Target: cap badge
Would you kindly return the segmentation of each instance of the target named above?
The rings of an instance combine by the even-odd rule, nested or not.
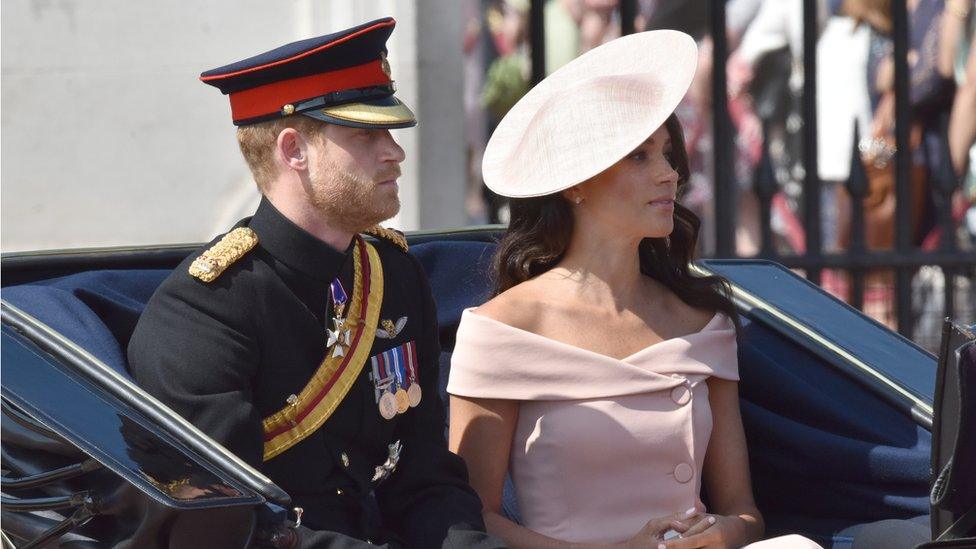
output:
[[[381,69],[388,78],[392,78],[392,73],[390,64],[387,59],[385,52],[380,52]]]

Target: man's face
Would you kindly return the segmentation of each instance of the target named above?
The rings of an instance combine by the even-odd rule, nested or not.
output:
[[[358,232],[396,215],[400,208],[397,179],[400,175],[399,165],[405,158],[404,152],[387,129],[360,129],[324,123],[318,136],[308,136],[310,188],[306,190],[313,205],[325,214],[332,223],[349,232]]]

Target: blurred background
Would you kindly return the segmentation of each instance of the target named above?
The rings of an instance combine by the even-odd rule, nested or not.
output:
[[[197,80],[200,72],[293,41],[389,15],[399,22],[387,47],[399,96],[419,114],[420,126],[394,132],[407,153],[401,181],[402,212],[387,225],[410,231],[507,222],[507,204],[484,188],[480,175],[481,152],[495,124],[532,84],[585,51],[625,33],[662,28],[679,29],[693,36],[700,45],[699,73],[679,110],[693,172],[681,200],[703,219],[699,254],[708,257],[757,257],[777,260],[933,351],[944,315],[972,324],[976,318],[976,80],[974,0],[277,0],[156,1],[4,0],[0,14],[1,247],[5,251],[206,241],[255,209],[259,196],[237,149],[227,98]]]

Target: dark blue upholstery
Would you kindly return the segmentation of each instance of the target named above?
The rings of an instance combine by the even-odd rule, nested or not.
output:
[[[931,433],[835,369],[825,367],[818,358],[760,324],[745,321],[739,342],[741,408],[748,441],[753,483],[759,508],[764,510],[769,535],[801,531],[825,546],[847,547],[858,524],[889,518],[911,518],[928,513],[928,476]]]
[[[131,336],[137,321],[151,295],[170,271],[166,270],[122,270],[118,271],[94,271],[33,283],[4,288],[0,297],[38,319],[80,346],[115,370],[128,376],[124,350]]]
[[[459,322],[463,309],[479,305],[488,300],[490,287],[490,265],[495,246],[491,243],[467,241],[429,243],[412,246],[410,250],[423,266],[428,276],[434,295],[437,307],[439,325],[445,350],[453,350],[453,337]]]
[[[739,348],[743,417],[749,445],[753,481],[759,506],[764,512],[769,533],[800,532],[828,547],[847,547],[858,524],[888,518],[905,518],[926,514],[930,433],[841,373],[824,365],[817,357],[760,324],[745,321]],[[124,349],[137,319],[151,294],[168,272],[155,270],[89,272],[43,282],[5,288],[1,297],[59,331],[118,371],[125,372]],[[441,390],[446,386],[455,331],[463,309],[483,302],[488,296],[489,267],[493,245],[475,242],[441,242],[415,245],[412,250],[428,273],[437,306],[443,344]],[[516,515],[512,490],[506,490],[506,511]]]

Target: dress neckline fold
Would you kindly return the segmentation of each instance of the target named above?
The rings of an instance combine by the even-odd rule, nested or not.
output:
[[[530,338],[537,338],[542,342],[560,347],[566,350],[575,351],[597,358],[621,363],[632,364],[633,360],[650,351],[660,346],[682,342],[686,342],[690,339],[715,329],[717,324],[725,316],[720,312],[716,312],[706,324],[700,330],[683,335],[665,339],[652,343],[625,357],[618,358],[581,347],[527,330],[522,329],[475,312],[473,307],[463,310],[463,315],[470,316],[476,318]]]
[[[453,354],[448,392],[460,396],[517,400],[570,400],[617,397],[667,390],[686,383],[696,384],[711,376],[738,380],[735,329],[730,318],[718,313],[698,332],[653,343],[621,360],[517,328],[466,309],[462,314]]]

